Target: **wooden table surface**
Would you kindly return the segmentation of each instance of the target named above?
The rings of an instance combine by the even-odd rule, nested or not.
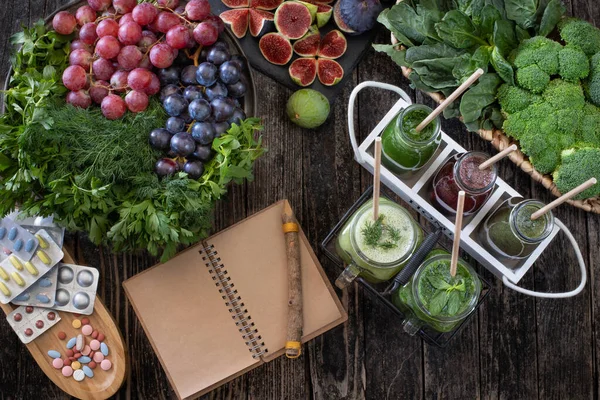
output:
[[[583,293],[576,297],[562,300],[541,300],[519,294],[506,288],[488,272],[479,267],[483,274],[493,285],[493,292],[466,328],[446,349],[435,348],[403,333],[400,321],[383,305],[359,287],[340,294],[349,314],[349,321],[311,342],[299,360],[279,359],[258,368],[207,395],[210,399],[439,399],[583,399],[598,398],[600,339],[595,317],[600,311],[600,282],[593,268],[600,256],[600,217],[563,205],[554,213],[573,231],[588,264],[589,281]],[[358,82],[374,80],[400,85],[418,101],[431,105],[430,101],[409,88],[406,80],[388,58],[371,50],[360,64],[332,108],[330,121],[316,131],[304,131],[287,121],[283,106],[292,92],[256,72],[259,114],[265,121],[264,141],[269,151],[255,166],[255,182],[241,186],[233,186],[216,211],[214,228],[218,231],[284,197],[289,199],[314,249],[351,204],[371,183],[372,177],[355,162],[347,135],[347,104],[349,93]],[[175,395],[122,289],[120,282],[154,264],[156,260],[146,255],[113,255],[108,248],[96,248],[83,235],[68,236],[67,242],[78,261],[99,268],[101,277],[98,291],[118,323],[130,352],[129,378],[119,393],[118,399],[170,399]],[[67,397],[42,373],[3,318],[0,322],[0,399],[63,399]],[[574,254],[564,236],[559,236],[522,280],[520,285],[538,290],[557,291],[574,288],[580,282]],[[9,66],[9,35],[52,11],[68,0],[4,0],[0,6],[0,72],[3,77]],[[369,89],[358,96],[357,128],[361,138],[365,137],[397,99],[391,93]],[[525,196],[548,202],[552,199],[544,188],[507,161],[500,164],[500,176]],[[443,129],[466,148],[493,152],[492,146],[466,131],[457,120],[443,122]],[[593,0],[566,0],[568,12],[600,25],[600,4]],[[318,251],[321,260],[330,277],[336,276],[334,266]],[[389,37],[382,31],[377,40],[383,44]]]

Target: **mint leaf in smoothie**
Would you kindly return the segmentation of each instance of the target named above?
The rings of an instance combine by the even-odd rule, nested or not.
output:
[[[433,316],[440,314],[443,309],[446,305],[449,299],[449,293],[445,290],[440,290],[435,293],[431,300],[428,307],[430,312]]]
[[[432,286],[437,289],[440,290],[448,289],[452,287],[450,284],[445,281],[442,277],[438,276],[429,276],[427,279]]]
[[[458,312],[461,303],[459,291],[455,290],[452,290],[449,295],[447,304],[448,304],[447,310],[447,314],[450,315],[456,315]]]

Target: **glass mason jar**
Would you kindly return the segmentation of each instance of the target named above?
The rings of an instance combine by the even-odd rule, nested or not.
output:
[[[464,261],[459,258],[455,277],[450,276],[451,255],[443,250],[432,250],[408,283],[393,294],[392,302],[406,314],[403,323],[404,330],[411,335],[415,334],[425,325],[439,332],[448,332],[454,330],[477,306],[481,290],[481,282],[472,267]]]
[[[423,240],[423,231],[406,209],[388,199],[381,197],[379,210],[381,229],[376,229],[373,237],[374,227],[377,228],[377,221],[373,221],[373,201],[371,200],[362,205],[344,226],[341,230],[336,240],[336,252],[343,260],[348,265],[336,281],[336,285],[341,288],[348,286],[356,277],[360,276],[372,283],[384,282],[395,276],[402,268]]]
[[[438,170],[432,182],[433,188],[432,203],[445,214],[452,215],[456,214],[458,195],[461,190],[465,192],[464,215],[470,215],[476,213],[483,205],[492,193],[497,177],[497,168],[495,164],[483,170],[479,170],[479,165],[489,159],[489,155],[479,152],[466,152],[450,156]]]
[[[416,132],[415,127],[433,111],[429,107],[419,104],[413,104],[402,110],[395,119],[391,121],[382,134],[382,163],[394,173],[399,174],[418,170],[426,164],[437,150],[441,141],[441,123],[439,115],[420,132]]]
[[[493,254],[502,257],[513,260],[518,260],[528,257],[540,243],[550,235],[554,227],[554,218],[551,210],[535,220],[531,221],[531,215],[545,205],[537,200],[525,200],[519,197],[515,197],[506,200],[495,210],[489,215],[479,229],[479,238],[483,246]]]

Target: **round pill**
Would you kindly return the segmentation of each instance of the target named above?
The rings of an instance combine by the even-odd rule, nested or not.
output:
[[[91,351],[91,347],[90,349],[89,345],[85,345],[83,350],[80,352],[84,355],[88,357]]]
[[[73,297],[73,305],[79,310],[83,310],[87,308],[90,304],[90,298],[88,294],[84,292],[77,292]]]
[[[77,359],[73,356],[72,356],[68,358],[72,361],[76,361]]]
[[[26,328],[24,332],[26,336],[31,336],[33,334],[33,330],[30,328]]]
[[[91,335],[92,337],[92,338],[96,339],[98,336],[98,331],[94,330]]]
[[[109,350],[108,346],[104,343],[102,341],[100,348],[101,352],[104,356],[108,356],[109,352]]]
[[[93,361],[96,361],[94,362],[99,363],[103,361],[104,359],[104,355],[102,353],[98,352],[96,352],[93,357]]]
[[[32,306],[27,306],[25,309],[26,313],[30,314],[31,313],[35,310],[34,309]]]
[[[61,356],[61,355],[58,351],[54,350],[49,350],[47,353],[49,357],[54,358],[52,359],[60,358]]]
[[[58,337],[61,341],[62,340],[66,339],[66,333],[62,331],[58,333]]]
[[[77,337],[76,342],[76,350],[80,351],[83,349],[85,342],[83,335],[79,334]]]
[[[89,368],[91,369],[95,369],[97,365],[95,361],[91,361],[88,365]]]
[[[35,324],[35,325],[38,329],[42,329],[44,326],[44,322],[40,320],[37,320]]]
[[[82,369],[86,376],[90,378],[93,378],[94,374],[92,370],[92,369],[87,366],[83,366]]]
[[[99,333],[97,339],[99,342],[103,342],[105,339],[105,335],[103,333]]]
[[[89,352],[88,357],[92,358],[93,360],[93,357],[96,352],[94,351],[90,351],[90,354]]]
[[[93,331],[93,330],[92,326],[88,324],[89,325],[84,325],[82,328],[82,333],[87,336],[90,336]]]
[[[92,350],[96,351],[99,350],[101,345],[99,340],[94,339],[96,340],[92,340],[89,345],[91,349]]]
[[[82,355],[82,354],[78,352],[74,354],[74,357],[77,359],[81,357]]]
[[[75,362],[72,362],[71,366],[73,370],[77,370],[81,368],[81,363],[77,361],[73,361]]]
[[[112,364],[110,360],[106,359],[102,361],[100,365],[101,369],[106,371],[110,369],[112,366]]]
[[[82,326],[80,325],[82,325],[80,320],[76,319],[74,320],[73,320],[72,324],[73,328],[78,329]]]
[[[70,366],[72,364],[72,360],[71,360],[68,358],[67,358],[63,360],[63,365],[68,366]]]
[[[66,350],[66,353],[67,357],[73,357],[74,355],[74,351],[70,349]]]
[[[69,340],[66,346],[69,349],[73,349],[71,348],[75,347],[77,339],[78,338],[74,337],[70,339]]]
[[[90,323],[90,322],[89,318],[85,317],[81,319],[82,324],[85,325],[89,325]]]
[[[68,377],[69,377],[73,374],[73,370],[71,366],[65,366],[62,368],[62,372],[63,376]]]
[[[18,322],[22,320],[22,314],[18,313],[15,313],[13,317],[14,321]]]
[[[85,377],[85,373],[81,370],[75,370],[73,374],[74,379],[79,382],[83,380]]]
[[[87,356],[82,356],[77,360],[82,364],[86,364],[90,362],[91,360],[91,358]]]
[[[63,368],[64,364],[63,360],[59,358],[56,358],[52,360],[52,364],[55,369],[59,369]]]
[[[47,319],[51,321],[55,320],[56,316],[57,315],[53,312],[49,312],[47,315]]]

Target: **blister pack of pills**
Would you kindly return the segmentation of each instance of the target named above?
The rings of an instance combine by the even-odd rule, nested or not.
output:
[[[38,241],[32,234],[8,217],[6,217],[0,220],[0,245],[24,261],[30,261],[32,258],[38,246]]]
[[[23,292],[14,298],[11,302],[16,305],[27,305],[46,308],[54,307],[57,285],[58,264],[53,267],[43,276],[39,279],[31,286]]]
[[[59,313],[55,311],[31,306],[21,306],[6,316],[8,322],[12,328],[17,334],[22,342],[26,344],[32,341],[38,337],[61,320]]]
[[[64,241],[64,237],[65,229],[55,226],[48,226],[26,225],[21,225],[21,227],[25,229],[30,233],[34,234],[43,229],[47,232],[57,245],[62,248]]]
[[[99,272],[94,268],[71,264],[66,264],[60,263],[58,267],[57,288],[56,292],[55,303],[52,308],[56,310],[76,313],[84,315],[90,315],[93,311],[96,294],[99,278]]]
[[[0,302],[6,304],[12,300],[32,285],[46,273],[63,258],[64,254],[62,250],[51,238],[45,230],[41,230],[35,235],[36,239],[39,244],[39,248],[35,251],[35,255],[28,261],[21,259],[14,254],[11,255],[0,263]]]

